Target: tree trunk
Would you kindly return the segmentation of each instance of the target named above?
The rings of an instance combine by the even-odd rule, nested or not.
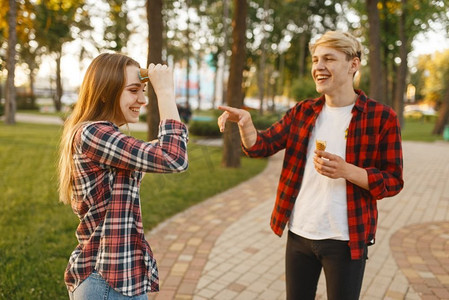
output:
[[[258,93],[260,101],[259,114],[262,115],[264,110],[265,87],[265,68],[266,54],[265,43],[265,39],[263,39],[261,46],[261,52],[259,64],[259,69],[257,73],[257,77]]]
[[[245,45],[246,41],[246,28],[247,6],[246,0],[234,0],[234,11],[233,30],[232,35],[233,39],[230,72],[228,84],[227,103],[230,106],[239,108],[242,107],[242,85],[243,73],[246,56],[246,49]],[[241,148],[240,145],[240,136],[237,124],[231,123],[225,127],[223,157],[222,162],[225,167],[240,167]]]
[[[301,32],[299,36],[299,50],[298,69],[298,74],[299,78],[303,78],[305,76],[306,70],[306,60],[307,52],[308,46],[307,48],[306,34],[305,32]]]
[[[226,82],[225,75],[226,77],[227,60],[228,62],[227,55],[228,47],[229,43],[228,32],[229,7],[229,0],[223,0],[223,24],[224,40],[222,54],[223,52],[223,66],[221,71],[222,73],[222,103],[224,104],[227,98],[227,91]]]
[[[214,75],[213,84],[212,101],[212,109],[215,109],[216,107],[217,97],[216,92],[217,94],[218,78],[220,78],[216,75],[218,75],[218,68],[216,68],[213,77]]]
[[[147,66],[151,63],[157,64],[158,63],[162,63],[162,50],[163,40],[162,36],[163,30],[162,7],[162,0],[147,0],[146,4],[147,10],[147,17],[149,32],[148,57]],[[157,138],[160,119],[156,95],[150,82],[148,82],[148,94],[149,102],[147,106],[148,141]]]
[[[187,0],[186,2],[187,8],[186,10],[187,14],[187,19],[186,40],[186,45],[185,45],[187,53],[186,54],[186,76],[185,80],[186,80],[185,86],[186,92],[186,103],[187,107],[190,107],[190,68],[191,70],[190,59],[191,54],[190,47],[190,17],[189,12],[190,4],[191,0]]]
[[[269,0],[264,0],[264,16],[262,22],[262,32],[263,36],[260,47],[261,54],[260,55],[259,67],[257,79],[258,79],[258,87],[259,97],[260,101],[259,114],[262,115],[264,110],[265,94],[265,75],[266,57],[267,47],[266,43],[267,39],[267,33],[265,29],[265,25],[267,24],[267,20],[269,7]]]
[[[393,106],[394,90],[394,79],[391,74],[395,74],[393,68],[394,63],[388,56],[390,52],[387,43],[381,43],[381,47],[383,55],[383,62],[382,66],[383,78],[383,83],[385,87],[384,96],[383,94],[384,103],[390,106]],[[382,0],[382,15],[385,16],[389,14],[387,6],[386,0]],[[382,30],[385,35],[389,31],[388,29],[389,23],[383,20],[382,26]]]
[[[444,96],[442,100],[442,103],[439,110],[438,115],[434,128],[432,132],[434,134],[440,135],[443,134],[444,129],[446,125],[449,125],[449,86],[448,86],[445,91]]]
[[[197,57],[197,87],[198,85],[197,92],[197,101],[198,105],[197,110],[200,110],[201,106],[201,68],[201,64],[202,64],[201,60],[201,56],[198,52]]]
[[[383,76],[382,69],[381,50],[380,25],[380,21],[378,9],[378,0],[367,0],[367,6],[369,29],[369,52],[370,74],[370,86],[369,93],[369,97],[385,103],[386,99],[384,99],[386,91],[385,90],[385,82]]]
[[[29,78],[30,89],[31,105],[34,110],[37,106],[36,105],[36,97],[34,89],[35,79],[35,75],[34,70],[33,68],[32,70],[30,66],[30,71]]]
[[[61,66],[62,48],[62,44],[60,50],[57,54],[56,63],[56,93],[53,98],[55,109],[58,112],[60,112],[62,107],[61,99],[63,94],[62,80],[61,77]]]
[[[406,86],[407,66],[408,44],[407,36],[405,30],[406,6],[406,0],[402,0],[401,3],[402,7],[402,11],[399,20],[399,36],[401,43],[399,50],[400,57],[401,61],[397,75],[397,81],[395,89],[394,108],[398,116],[399,121],[402,127],[404,121],[403,117],[404,97],[405,90]]]
[[[9,7],[8,24],[9,28],[8,33],[9,34],[8,39],[7,62],[6,66],[8,71],[7,79],[6,83],[5,100],[5,124],[15,124],[16,102],[16,97],[15,80],[14,82],[15,74],[15,66],[16,62],[15,58],[16,52],[15,48],[17,43],[16,21],[17,19],[17,8],[15,0],[9,0]]]

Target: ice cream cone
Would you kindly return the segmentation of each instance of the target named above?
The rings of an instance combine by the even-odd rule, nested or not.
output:
[[[318,140],[314,141],[316,142],[316,149],[322,151],[324,151],[326,148],[326,141],[316,139]]]
[[[138,72],[139,79],[141,83],[144,83],[149,81],[148,70],[146,69],[140,68],[139,73]]]

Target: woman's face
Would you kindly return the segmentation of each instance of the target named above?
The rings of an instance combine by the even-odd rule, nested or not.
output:
[[[126,66],[126,80],[124,89],[120,97],[120,108],[123,114],[124,120],[119,120],[116,124],[120,126],[126,123],[137,123],[139,120],[140,111],[141,107],[147,104],[146,98],[144,92],[145,92],[146,84],[140,82],[138,75],[139,69],[137,66]]]

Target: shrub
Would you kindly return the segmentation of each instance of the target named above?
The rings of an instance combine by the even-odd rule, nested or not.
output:
[[[304,76],[306,77],[299,78],[293,81],[291,91],[291,96],[298,101],[300,101],[309,98],[314,98],[318,96],[316,89],[315,84],[313,80],[310,76]]]
[[[216,119],[211,121],[191,121],[190,125],[189,126],[189,132],[194,135],[206,137],[216,137],[221,135]]]
[[[263,130],[269,128],[272,124],[276,122],[282,118],[283,114],[279,113],[270,113],[262,115],[262,116],[256,113],[252,113],[252,118],[254,126],[259,130]]]

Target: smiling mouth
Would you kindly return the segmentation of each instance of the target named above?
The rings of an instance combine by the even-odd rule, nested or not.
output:
[[[140,112],[140,108],[130,108],[131,111],[136,112]]]
[[[330,78],[330,76],[324,75],[319,75],[315,77],[317,82],[319,82],[320,83],[325,81]]]

